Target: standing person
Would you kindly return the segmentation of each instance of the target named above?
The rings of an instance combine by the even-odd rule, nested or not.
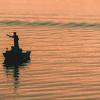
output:
[[[19,39],[19,38],[17,34],[15,33],[17,32],[13,32],[13,36],[11,36],[7,34],[7,36],[8,36],[14,39],[14,47],[19,48],[19,41],[18,43]]]

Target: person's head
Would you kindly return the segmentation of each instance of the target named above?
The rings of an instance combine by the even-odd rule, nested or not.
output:
[[[16,35],[16,32],[13,32],[14,35]]]
[[[11,46],[12,49],[15,47]]]
[[[5,49],[8,51],[8,48]]]

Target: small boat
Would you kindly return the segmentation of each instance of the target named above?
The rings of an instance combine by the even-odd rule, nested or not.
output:
[[[26,60],[30,60],[30,55],[31,51],[28,51],[24,52],[20,49],[14,50],[14,48],[10,50],[8,50],[4,53],[3,54],[3,55],[5,59],[6,64],[7,62],[10,63],[23,62],[28,61]]]
[[[30,60],[30,55],[31,51],[26,51],[24,52],[20,47],[19,49],[19,44],[17,47],[15,42],[14,46],[11,46],[11,50],[8,50],[7,48],[6,52],[3,53],[3,55],[5,59],[4,63],[22,63],[27,61]],[[17,42],[17,44],[18,44],[18,43]]]

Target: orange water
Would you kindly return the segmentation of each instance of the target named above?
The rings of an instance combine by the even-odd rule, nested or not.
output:
[[[100,29],[98,28],[72,28],[50,27],[39,26],[37,27],[27,26],[13,26],[1,25],[0,28],[0,82],[0,100],[99,100],[100,98],[100,33]],[[5,48],[9,48],[13,43],[12,39],[11,39],[6,36],[7,33],[12,34],[13,31],[17,31],[20,39],[20,46],[25,50],[30,50],[32,51],[31,56],[31,61],[28,63],[22,66],[18,69],[17,70],[13,69],[5,68],[2,63],[3,63],[4,59],[2,54],[5,50]]]

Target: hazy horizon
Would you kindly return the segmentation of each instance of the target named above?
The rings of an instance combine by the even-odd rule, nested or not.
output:
[[[23,0],[19,1],[13,0],[2,0],[4,1],[0,1],[0,13],[3,14],[42,14],[40,13],[44,14],[55,15],[60,15],[69,17],[73,17],[77,18],[78,16],[87,17],[87,16],[94,17],[99,17],[100,15],[100,8],[99,10],[100,1],[96,0],[62,0],[64,1],[58,0],[41,0],[43,1],[39,0]]]
[[[10,20],[27,21],[42,21],[59,22],[65,22],[69,23],[73,22],[90,23],[100,23],[100,8],[99,10],[100,1],[94,0],[62,0],[64,1],[58,0],[54,0],[56,1],[50,0],[23,0],[19,1],[11,0],[2,0],[4,1],[0,1],[0,21]]]

